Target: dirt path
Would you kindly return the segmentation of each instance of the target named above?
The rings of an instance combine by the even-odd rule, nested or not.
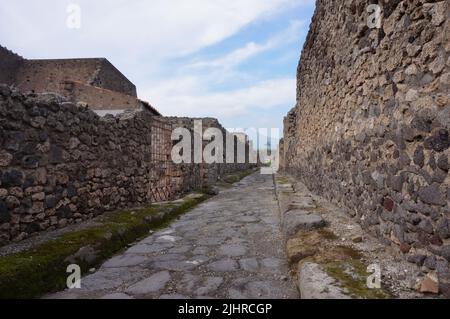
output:
[[[82,279],[82,288],[64,291],[47,297],[52,298],[278,298],[298,298],[298,292],[289,277],[279,226],[279,220],[272,176],[257,173],[246,178],[212,199],[203,203],[176,221],[168,228],[153,234],[122,253],[105,262],[98,271]]]

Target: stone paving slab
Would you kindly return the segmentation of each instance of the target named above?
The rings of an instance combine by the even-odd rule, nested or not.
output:
[[[105,262],[98,271],[81,279],[82,288],[63,291],[45,298],[93,298],[116,299],[134,298],[173,299],[200,298],[249,298],[274,299],[298,298],[299,294],[292,280],[289,280],[289,272],[285,256],[273,179],[272,175],[262,175],[258,172],[248,177],[211,199],[201,204],[163,230],[154,233],[122,253]]]
[[[302,299],[351,299],[348,295],[341,290],[335,280],[324,271],[321,266],[315,263],[307,262],[299,264],[298,274],[300,291]]]

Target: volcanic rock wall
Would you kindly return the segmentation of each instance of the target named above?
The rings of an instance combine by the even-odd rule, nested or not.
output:
[[[437,269],[440,275],[447,273],[450,259],[450,178],[449,170],[450,142],[449,136],[450,124],[449,86],[450,82],[450,36],[449,1],[390,0],[381,2],[381,28],[369,28],[367,22],[371,13],[367,12],[368,5],[379,1],[319,0],[298,68],[298,97],[296,106],[285,119],[281,166],[303,180],[311,190],[347,208],[352,215],[359,219],[364,227],[388,244],[397,245],[410,260],[421,264],[425,262],[430,270]]]
[[[168,117],[167,120],[169,120],[174,128],[186,128],[190,130],[193,137],[195,133],[193,129],[195,121],[201,121],[202,125],[202,131],[204,132],[210,128],[217,128],[222,132],[223,142],[222,148],[223,152],[222,160],[220,162],[209,164],[204,162],[200,165],[202,172],[202,176],[204,184],[210,184],[215,182],[222,176],[232,173],[236,171],[240,171],[248,169],[252,160],[250,156],[251,148],[248,139],[245,143],[236,137],[234,137],[233,164],[228,163],[227,154],[227,135],[231,134],[221,125],[217,119],[213,118],[198,118],[176,117]],[[238,156],[239,150],[245,150],[245,161],[242,163]],[[210,141],[203,139],[202,144],[203,150]],[[196,155],[192,152],[192,159]],[[181,164],[184,166],[190,167],[190,165]],[[192,144],[192,150],[194,149],[194,144]]]
[[[171,158],[172,142],[171,137],[172,131],[178,124],[174,119],[157,116],[148,111],[127,112],[121,115],[100,117],[90,110],[70,102],[55,94],[33,94],[25,95],[0,84],[0,245],[11,240],[20,240],[35,232],[56,228],[91,218],[106,211],[146,205],[150,203],[174,199],[189,191],[199,189],[218,179],[223,173],[248,168],[251,164],[225,164],[219,167],[208,166],[206,170],[203,164],[174,164]],[[208,119],[205,126],[222,128],[218,122]],[[186,122],[185,126],[192,130],[191,122]]]

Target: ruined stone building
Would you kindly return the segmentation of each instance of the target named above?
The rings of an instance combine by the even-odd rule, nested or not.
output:
[[[344,0],[335,1],[319,0],[298,68],[298,87],[297,104],[284,119],[284,138],[281,144],[283,169],[297,176],[314,192],[324,196],[343,207],[369,231],[386,243],[402,251],[413,262],[422,263],[427,255],[435,256],[433,267],[438,267],[450,260],[450,102],[450,14],[449,1],[424,1],[414,0],[377,1],[382,5],[381,28],[368,26],[368,2]]]
[[[0,46],[0,83],[13,85],[24,92],[44,93],[48,92],[60,94],[73,102],[82,102],[87,104],[91,109],[96,111],[100,114],[115,113],[126,110],[135,110],[144,107],[151,111],[156,115],[160,114],[147,103],[138,99],[135,85],[129,80],[105,58],[73,59],[61,59],[33,60],[25,59],[5,48]]]
[[[222,178],[225,174],[250,168],[252,164],[247,159],[245,163],[219,163],[215,164],[195,163],[174,164],[171,157],[173,143],[171,135],[174,128],[183,127],[192,132],[194,128],[194,119],[164,117],[150,105],[136,98],[136,87],[106,59],[26,60],[4,48],[0,48],[0,246],[12,240],[19,241],[36,232],[58,228],[92,218],[106,211],[143,206],[156,202],[173,200],[190,191],[201,190]],[[228,134],[217,119],[202,119],[204,131],[212,126]],[[250,152],[249,141],[241,136],[238,140]],[[99,113],[119,113],[99,117]]]

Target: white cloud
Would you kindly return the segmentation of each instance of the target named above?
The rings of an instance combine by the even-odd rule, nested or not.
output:
[[[276,34],[263,43],[259,44],[252,42],[247,43],[243,48],[239,48],[224,56],[215,60],[201,61],[194,62],[187,66],[187,68],[192,68],[196,69],[203,68],[230,68],[236,66],[252,57],[256,55],[276,48],[284,44],[292,43],[294,41],[298,41],[301,33],[305,25],[305,21],[300,20],[296,20],[291,22],[290,26],[286,29]]]
[[[304,21],[295,20],[291,22],[287,28],[275,34],[262,43],[251,42],[242,47],[214,60],[196,61],[181,69],[177,77],[161,82],[148,83],[147,89],[140,90],[140,94],[154,105],[165,115],[202,116],[209,116],[224,119],[236,118],[240,116],[262,115],[256,122],[260,125],[271,126],[267,123],[274,123],[273,119],[264,118],[269,110],[278,107],[288,108],[295,103],[296,82],[295,78],[288,78],[261,80],[237,68],[242,62],[261,53],[298,40],[305,25]],[[221,83],[227,83],[227,81],[243,83],[244,88],[222,91],[216,91],[211,89],[214,84]],[[209,72],[194,72],[206,70]]]
[[[269,17],[279,12],[300,4],[304,0],[150,0],[135,0],[131,1],[117,0],[100,1],[80,0],[67,1],[53,0],[32,1],[26,0],[2,0],[0,15],[0,36],[4,45],[20,49],[21,53],[36,56],[70,56],[83,54],[108,55],[125,55],[131,59],[144,57],[158,60],[165,58],[187,54],[219,42],[234,34],[253,21]],[[72,30],[67,28],[65,23],[67,18],[66,7],[70,2],[79,3],[81,10],[81,30]]]
[[[143,96],[148,98],[152,105],[157,105],[159,110],[165,115],[190,116],[207,116],[219,118],[228,118],[246,115],[253,111],[253,116],[259,112],[273,108],[292,104],[295,99],[296,78],[286,78],[263,81],[249,87],[230,91],[216,92],[207,92],[202,89],[202,83],[199,79],[189,78],[182,78],[178,80],[173,80],[147,90],[143,92]]]
[[[186,67],[195,69],[202,68],[216,68],[214,67],[229,68],[235,66],[253,56],[269,49],[267,44],[258,44],[251,42],[246,44],[243,48],[236,49],[236,50],[221,58],[215,60],[194,62]]]

